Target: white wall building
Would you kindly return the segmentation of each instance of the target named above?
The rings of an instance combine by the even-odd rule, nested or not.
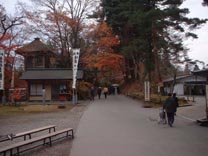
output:
[[[165,94],[170,93],[172,89],[174,94],[175,92],[176,94],[181,96],[182,95],[205,95],[205,91],[206,77],[193,75],[187,75],[185,76],[180,76],[176,77],[175,84],[173,88],[174,80],[174,78],[170,78],[163,81],[164,86],[164,90]]]

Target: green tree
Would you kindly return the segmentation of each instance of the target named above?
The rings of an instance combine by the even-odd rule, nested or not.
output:
[[[121,0],[103,0],[103,9],[108,23],[113,29],[116,34],[119,35],[121,41],[120,50],[124,55],[126,59],[126,69],[127,75],[131,75],[130,77],[137,79],[139,75],[138,70],[139,72],[138,65],[139,63],[143,63],[145,67],[145,71],[143,76],[151,80],[151,75],[157,73],[157,81],[161,81],[160,66],[164,60],[168,63],[180,62],[183,57],[187,56],[187,50],[184,44],[183,45],[183,40],[188,37],[197,38],[196,34],[192,33],[192,30],[199,28],[200,25],[206,22],[206,20],[201,20],[197,18],[189,18],[185,16],[189,13],[189,10],[185,8],[180,8],[180,7],[184,0],[131,0],[127,1]]]
[[[202,5],[204,6],[208,6],[208,0],[203,0]]]

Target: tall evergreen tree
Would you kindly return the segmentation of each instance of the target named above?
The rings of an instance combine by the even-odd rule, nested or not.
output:
[[[108,23],[119,36],[121,41],[120,50],[126,57],[127,69],[127,74],[134,78],[138,78],[138,64],[142,62],[145,67],[145,72],[144,76],[150,79],[152,73],[157,73],[157,81],[161,81],[160,69],[160,65],[163,60],[166,60],[168,63],[173,62],[179,62],[181,59],[181,57],[186,55],[186,49],[183,43],[183,39],[189,37],[197,38],[197,35],[191,32],[191,30],[198,28],[201,24],[206,22],[206,20],[201,20],[197,18],[189,18],[185,16],[189,13],[189,10],[185,8],[180,8],[180,7],[184,0],[131,0],[127,1],[123,0],[103,0],[103,4],[104,12],[106,16],[106,20]]]
[[[207,6],[208,6],[208,0],[203,0],[202,5]]]

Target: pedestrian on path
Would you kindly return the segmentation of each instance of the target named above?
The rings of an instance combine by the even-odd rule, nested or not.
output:
[[[92,86],[90,89],[91,100],[94,100],[95,92],[95,88]]]
[[[106,99],[107,98],[108,90],[107,86],[106,88],[105,86],[103,90],[105,98]]]
[[[101,98],[102,88],[100,87],[98,87],[97,92],[99,100]]]
[[[176,103],[172,96],[171,97],[171,92],[170,94],[169,92],[168,97],[165,101],[164,106],[163,104],[163,109],[165,109],[167,114],[168,122],[168,123],[171,128],[174,122],[174,116],[176,109]]]
[[[173,98],[176,104],[175,114],[176,116],[177,108],[179,106],[178,99],[175,92],[174,94],[173,92]]]

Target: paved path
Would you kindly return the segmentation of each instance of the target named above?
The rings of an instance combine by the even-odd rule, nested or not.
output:
[[[158,109],[154,109],[142,108],[138,101],[133,100],[123,96],[109,96],[108,99],[94,100],[82,117],[72,145],[70,156],[204,156],[208,154],[208,128],[198,126],[192,121],[180,117],[176,117],[175,126],[171,128],[166,125],[161,125],[157,123],[158,115]]]

